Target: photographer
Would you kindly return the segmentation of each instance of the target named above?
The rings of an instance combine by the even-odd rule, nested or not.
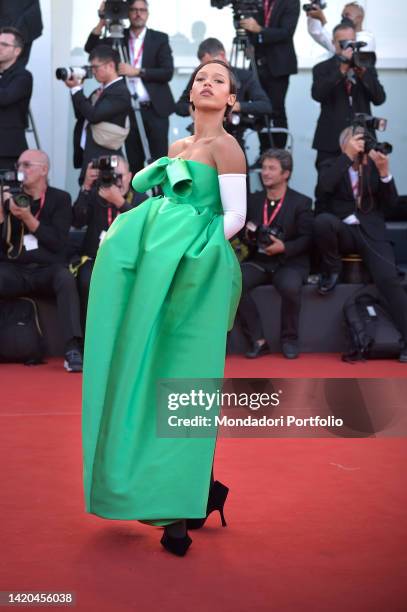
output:
[[[149,14],[147,0],[136,0],[128,2],[128,18],[130,22],[130,27],[123,30],[124,37],[120,42],[129,59],[129,63],[121,63],[119,73],[128,78],[128,84],[131,94],[136,96],[139,103],[142,118],[151,154],[153,160],[166,155],[168,151],[168,143],[169,117],[174,111],[174,100],[168,83],[172,78],[174,69],[172,53],[167,34],[146,27]],[[143,168],[145,155],[133,111],[131,116],[131,131],[126,143],[126,153],[133,173]],[[106,22],[102,17],[98,24],[92,31],[85,46],[85,51],[90,52],[97,45],[101,43],[101,36],[106,26]],[[102,38],[103,44],[112,44],[112,38]],[[106,2],[102,2],[99,13],[104,14]]]
[[[118,75],[119,57],[118,52],[107,45],[101,45],[93,50],[89,55],[90,66],[97,81],[101,84],[100,88],[92,93],[88,100],[83,93],[81,84],[74,75],[64,81],[66,86],[71,89],[73,103],[77,122],[74,132],[74,168],[82,168],[79,182],[82,183],[88,164],[93,158],[105,155],[121,155],[122,147],[129,130],[129,114],[131,110],[130,96],[123,79]]]
[[[315,2],[305,5],[314,8],[306,11],[308,32],[314,40],[332,54],[335,54],[335,47],[332,39],[332,35],[326,26],[327,20],[319,2]],[[363,29],[363,22],[365,14],[364,9],[361,5],[356,2],[352,2],[345,4],[342,13],[342,24],[354,27],[356,34],[356,40],[367,43],[363,50],[366,51],[374,52],[376,46],[373,34]]]
[[[255,358],[270,351],[264,336],[256,305],[250,293],[257,286],[272,283],[281,296],[281,346],[284,356],[289,359],[295,358],[299,355],[298,332],[302,286],[309,274],[309,251],[311,246],[313,217],[311,207],[312,203],[311,199],[289,188],[288,183],[293,167],[292,158],[288,150],[270,149],[263,154],[261,160],[261,176],[265,191],[252,194],[249,200],[245,238],[251,250],[250,258],[241,264],[243,286],[239,312],[252,343],[252,348],[245,356],[249,358]]]
[[[252,17],[242,19],[240,24],[248,33],[250,41],[254,47],[260,82],[271,102],[272,110],[273,127],[288,128],[285,106],[285,100],[289,84],[289,75],[297,73],[297,60],[294,47],[293,39],[300,13],[300,4],[298,0],[263,0],[263,9],[260,13],[258,21]],[[273,134],[274,147],[284,148],[286,141],[286,134]],[[270,146],[269,134],[260,134],[261,153]]]
[[[65,253],[72,216],[70,194],[48,185],[49,160],[45,152],[34,150],[26,150],[18,159],[18,170],[24,174],[23,189],[26,195],[24,199],[28,206],[23,206],[17,195],[13,197],[7,187],[2,188],[2,202],[0,206],[0,225],[2,237],[0,248],[0,298],[11,298],[36,294],[56,295],[61,328],[65,342],[65,369],[71,372],[82,372],[82,358],[80,349],[82,334],[80,322],[79,301],[75,280],[65,264]],[[13,244],[9,245],[6,236],[13,236]],[[11,232],[3,231],[9,227]]]
[[[397,193],[394,181],[390,172],[388,156],[372,148],[366,155],[366,135],[353,127],[347,127],[340,136],[341,155],[337,158],[325,161],[320,168],[317,190],[317,195],[325,201],[325,212],[317,216],[315,222],[315,239],[322,256],[322,274],[319,287],[319,294],[324,295],[335,289],[341,270],[341,256],[352,253],[360,253],[378,289],[386,299],[391,314],[402,335],[405,343],[407,339],[407,296],[399,280],[392,246],[387,240],[383,209],[396,203]],[[406,345],[400,356],[401,361],[407,362],[407,349]]]
[[[81,190],[73,207],[73,226],[77,228],[87,227],[80,255],[86,260],[78,269],[78,283],[81,302],[83,327],[86,319],[86,313],[91,275],[98,248],[111,224],[119,214],[129,211],[146,199],[144,195],[134,192],[130,187],[132,177],[127,161],[120,156],[113,164],[112,158],[102,158],[89,163]],[[99,169],[94,167],[99,165]]]
[[[385,94],[374,67],[359,67],[354,64],[354,50],[350,47],[342,50],[342,45],[348,45],[356,42],[356,34],[354,28],[340,24],[334,28],[333,37],[336,55],[331,58],[316,65],[313,70],[312,98],[321,104],[321,110],[313,142],[313,148],[317,150],[317,158],[316,162],[317,168],[323,160],[340,154],[338,143],[339,135],[344,128],[351,123],[355,113],[362,113],[371,114],[370,104],[381,105],[385,100]]]
[[[243,147],[243,135],[248,126],[253,126],[256,120],[262,122],[263,116],[271,113],[271,106],[267,96],[263,90],[258,80],[251,70],[232,67],[237,83],[237,100],[225,125],[225,129],[235,137]],[[215,38],[208,38],[200,43],[197,54],[200,63],[209,61],[214,59],[218,59],[229,64],[223,44]],[[189,82],[177,103],[175,110],[178,115],[183,116],[193,116],[193,112],[191,104],[189,100],[190,83]],[[249,119],[249,115],[253,116],[252,120]]]
[[[20,154],[27,149],[25,130],[28,126],[28,112],[32,91],[32,76],[19,61],[24,47],[24,41],[19,31],[11,27],[2,27],[0,31],[0,169],[13,169]]]

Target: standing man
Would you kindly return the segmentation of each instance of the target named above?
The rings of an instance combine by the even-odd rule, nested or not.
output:
[[[285,106],[285,100],[288,89],[290,75],[297,73],[297,60],[293,40],[300,13],[300,0],[263,0],[263,10],[260,14],[258,21],[252,17],[243,19],[240,24],[249,34],[249,38],[255,49],[255,58],[262,87],[266,92],[271,102],[273,127],[288,128]],[[281,133],[273,135],[274,146],[278,148],[284,148],[286,143],[286,135]],[[265,151],[270,145],[268,134],[260,134],[261,153]]]
[[[341,41],[356,41],[356,33],[354,28],[344,24],[339,24],[333,30],[333,39],[336,54],[331,58],[316,65],[313,70],[312,98],[321,104],[321,110],[313,142],[313,148],[317,150],[317,157],[316,164],[318,168],[325,159],[340,155],[339,138],[340,134],[344,128],[351,124],[355,113],[362,113],[371,114],[371,104],[380,105],[385,101],[385,93],[374,67],[364,68],[352,67],[353,48],[341,49]]]
[[[100,85],[99,89],[93,92],[88,100],[83,93],[81,83],[75,78],[71,78],[65,81],[66,86],[71,89],[73,103],[77,122],[74,133],[74,168],[82,168],[79,182],[82,184],[89,162],[98,157],[108,155],[122,155],[122,147],[129,132],[129,115],[131,111],[130,96],[123,78],[118,75],[119,57],[118,52],[107,45],[99,45],[90,54],[89,59],[93,74]]]
[[[27,149],[27,142],[24,130],[28,127],[28,112],[30,100],[32,93],[32,74],[18,61],[23,51],[24,41],[19,31],[11,27],[2,27],[0,31],[0,169],[13,169],[20,154]]]
[[[254,358],[271,351],[265,339],[257,307],[251,294],[252,290],[258,286],[272,283],[281,296],[281,348],[285,357],[289,359],[296,358],[299,353],[298,334],[302,287],[309,273],[309,252],[311,247],[313,223],[312,203],[311,199],[289,188],[288,183],[292,172],[293,164],[291,154],[286,150],[272,149],[265,152],[261,159],[261,177],[265,190],[251,195],[248,204],[247,223],[245,233],[246,240],[251,249],[250,258],[241,264],[243,289],[239,309],[239,313],[252,345],[245,357]]]
[[[23,51],[19,59],[24,66],[28,63],[31,49],[33,41],[40,37],[42,33],[43,27],[40,3],[40,0],[1,0],[0,5],[0,27],[15,27],[21,34],[25,43]]]
[[[153,160],[166,155],[168,150],[169,115],[175,111],[175,103],[168,83],[172,78],[174,69],[172,53],[167,34],[146,27],[149,14],[147,0],[136,0],[129,3],[129,12],[130,28],[124,30],[123,46],[127,51],[129,63],[120,63],[119,74],[128,78],[130,93],[136,96],[141,108],[141,117],[143,121],[151,154]],[[131,112],[131,131],[126,143],[126,150],[131,170],[133,174],[143,168],[145,159],[143,145],[137,127],[135,116]],[[89,52],[98,44],[106,23],[104,19],[100,19],[98,24],[91,33],[84,49]],[[112,38],[104,38],[104,43],[112,43]],[[103,15],[104,2],[100,10]]]

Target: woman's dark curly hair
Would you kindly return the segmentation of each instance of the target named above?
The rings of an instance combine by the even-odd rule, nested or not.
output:
[[[214,59],[206,62],[201,63],[194,71],[190,79],[188,87],[188,93],[190,93],[192,89],[193,84],[198,73],[202,68],[208,64],[218,64],[222,66],[227,69],[229,74],[230,88],[230,94],[237,95],[237,85],[236,78],[231,68],[228,64],[221,60]],[[228,105],[226,107],[224,115],[226,119],[234,106]],[[195,110],[193,103],[191,103],[193,110]]]

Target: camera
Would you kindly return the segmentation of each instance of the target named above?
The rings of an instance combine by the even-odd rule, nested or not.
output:
[[[252,17],[258,20],[260,12],[263,8],[263,4],[262,0],[211,0],[211,6],[220,9],[232,4],[234,26],[236,33],[236,41],[241,43],[248,40],[247,32],[241,27],[240,22],[243,19]]]
[[[89,79],[93,77],[92,70],[90,66],[86,65],[81,67],[60,67],[56,69],[56,78],[59,80],[65,81],[75,77],[78,81],[79,80]]]
[[[110,36],[110,37],[118,39],[124,37],[124,20],[128,19],[129,9],[129,5],[127,1],[123,0],[106,0],[103,12],[99,11],[99,15],[100,19],[105,19]]]
[[[303,5],[303,10],[307,13],[311,11],[311,10],[318,9],[318,8],[322,10],[326,8],[327,4],[327,3],[322,0],[315,0],[311,3],[308,3]]]
[[[393,148],[391,144],[387,142],[378,142],[375,137],[374,130],[383,131],[387,128],[387,120],[382,118],[373,117],[364,113],[356,113],[352,122],[353,134],[363,134],[365,142],[365,148],[364,152],[369,153],[372,149],[385,155],[389,155],[392,152]]]
[[[20,208],[30,208],[33,202],[32,197],[24,192],[23,185],[24,177],[24,173],[10,170],[0,170],[0,193],[1,201],[4,207],[5,212],[9,212],[8,201],[4,201],[4,196],[5,188],[8,187],[7,192],[11,195],[16,206]]]
[[[114,155],[115,156],[102,156],[98,158],[92,159],[92,168],[99,170],[99,177],[96,183],[97,188],[104,187],[110,187],[113,185],[117,185],[122,176],[116,172],[119,162],[118,156]]]
[[[246,225],[247,234],[250,243],[256,244],[258,253],[266,253],[265,249],[273,243],[271,236],[284,242],[284,231],[280,226],[276,225],[269,226],[264,224],[257,227],[253,222],[248,222]]]
[[[350,48],[354,51],[351,60],[343,59],[342,61],[349,63],[351,67],[365,68],[374,67],[376,62],[376,54],[373,52],[364,52],[360,50],[368,44],[363,41],[343,40],[339,42],[340,46],[343,51]]]

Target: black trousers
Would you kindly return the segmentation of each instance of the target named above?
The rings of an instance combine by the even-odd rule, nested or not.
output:
[[[81,315],[82,329],[85,330],[86,324],[86,317],[89,293],[91,277],[94,265],[95,259],[88,259],[79,269],[77,278],[80,301]]]
[[[340,273],[342,264],[340,256],[352,253],[359,253],[370,273],[376,286],[387,302],[390,314],[402,334],[404,341],[407,341],[407,293],[402,287],[396,266],[394,253],[391,243],[384,241],[374,240],[366,233],[361,225],[348,225],[344,223],[336,216],[329,213],[322,213],[316,217],[314,224],[315,238],[316,244],[322,255],[322,263],[321,268],[324,273]]]
[[[285,101],[289,84],[289,75],[277,77],[273,76],[263,67],[259,69],[259,78],[262,86],[269,98],[272,106],[272,111],[271,116],[273,123],[273,127],[277,127],[288,128],[285,106]],[[285,134],[271,134],[274,148],[285,148],[287,138]],[[261,154],[271,146],[268,133],[259,135]]]
[[[301,300],[302,286],[307,275],[305,271],[283,264],[274,271],[271,268],[267,270],[260,264],[253,262],[243,262],[241,266],[242,276],[242,296],[239,306],[239,316],[252,342],[264,338],[264,334],[256,304],[252,296],[252,290],[260,285],[273,284],[281,296],[281,329],[280,338],[281,342],[294,340],[298,339],[299,318],[301,306]]]
[[[154,160],[167,155],[168,151],[168,139],[169,121],[168,117],[162,117],[157,114],[152,107],[140,109],[152,158]],[[144,167],[145,156],[141,140],[134,113],[130,113],[131,126],[130,133],[126,141],[126,152],[130,167],[131,173],[136,173]]]
[[[59,319],[64,341],[66,345],[74,338],[82,338],[82,331],[80,320],[79,298],[75,279],[64,264],[53,264],[35,267],[26,266],[11,262],[0,262],[0,298],[12,298],[33,295],[56,296]]]

